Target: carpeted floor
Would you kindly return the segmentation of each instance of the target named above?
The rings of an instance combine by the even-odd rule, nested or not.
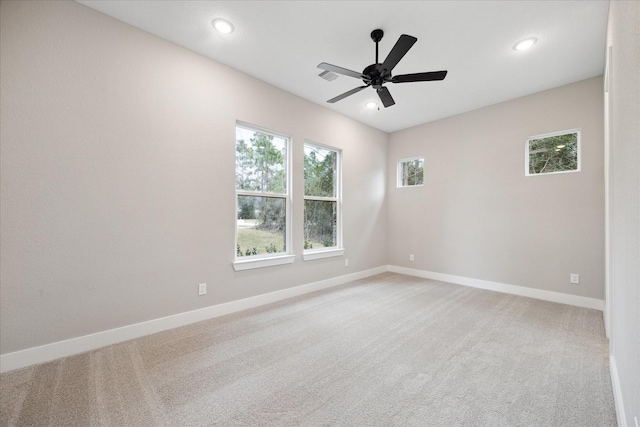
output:
[[[0,378],[1,426],[197,426],[202,425],[303,426],[614,426],[616,422],[608,364],[607,341],[603,334],[602,312],[390,273],[385,274],[267,306],[183,327],[56,361],[3,374]]]

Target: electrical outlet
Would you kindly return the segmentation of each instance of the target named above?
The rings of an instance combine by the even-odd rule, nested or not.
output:
[[[349,259],[345,259],[345,267],[349,267]]]
[[[198,287],[198,295],[203,296],[201,295],[205,295],[207,291],[206,288],[206,283],[200,283]]]
[[[414,260],[414,254],[410,254],[409,257],[409,259],[412,263]]]
[[[579,284],[579,274],[572,273],[571,275],[570,273],[570,283],[575,284]]]

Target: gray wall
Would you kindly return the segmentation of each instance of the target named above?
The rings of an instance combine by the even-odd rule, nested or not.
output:
[[[388,251],[389,264],[410,268],[600,299],[604,299],[604,210],[602,77],[597,77],[393,133],[390,137],[388,163]],[[525,137],[581,127],[582,141],[582,168],[581,172],[525,177]],[[396,188],[395,172],[398,159],[422,155],[425,159],[425,183],[423,187]],[[569,273],[580,273],[580,285],[569,284]],[[409,254],[414,254],[415,262],[409,262]]]
[[[608,155],[609,160],[608,183],[608,223],[609,251],[610,338],[612,358],[616,366],[627,425],[632,426],[640,422],[640,70],[640,1],[611,1],[607,45],[611,47],[611,57],[609,61],[609,91],[607,99]]]
[[[2,354],[385,265],[386,261],[386,213],[385,198],[387,134],[359,123],[120,22],[77,3],[48,1],[1,2],[1,229],[0,346]],[[233,271],[235,212],[235,120],[247,122],[293,136],[293,252],[298,256],[294,264],[241,272]],[[305,138],[344,150],[344,243],[351,267],[345,269],[343,257],[303,262],[302,195],[303,142]],[[197,284],[207,282],[208,295],[197,297]]]

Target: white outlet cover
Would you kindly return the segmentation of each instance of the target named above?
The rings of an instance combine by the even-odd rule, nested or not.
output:
[[[198,294],[201,295],[205,295],[206,293],[206,283],[200,283],[198,289]]]
[[[579,284],[579,274],[570,274],[570,282],[573,284]]]

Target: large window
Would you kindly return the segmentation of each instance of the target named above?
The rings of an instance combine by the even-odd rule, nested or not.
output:
[[[421,157],[415,157],[401,160],[398,162],[397,173],[397,187],[422,186],[424,181],[424,159]]]
[[[289,138],[244,124],[237,124],[236,129],[236,194],[237,204],[235,269],[241,269],[259,267],[283,263],[282,260],[273,262],[276,257],[290,253],[289,244],[289,152]],[[252,263],[252,261],[264,261],[266,258],[267,262]],[[283,262],[292,262],[292,258]]]
[[[525,173],[527,176],[532,175],[568,172],[575,172],[580,170],[580,130],[575,129],[566,131],[535,136],[526,139],[526,148]]]
[[[313,143],[305,143],[304,150],[304,239],[305,259],[311,259],[329,256],[338,256],[343,254],[341,238],[340,199],[340,152],[334,149]]]

